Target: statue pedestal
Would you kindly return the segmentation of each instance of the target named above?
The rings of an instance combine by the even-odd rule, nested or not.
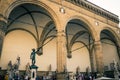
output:
[[[38,67],[36,65],[32,65],[30,66],[31,72],[31,80],[36,80],[36,76]]]
[[[67,75],[63,73],[57,73],[57,80],[67,80]]]

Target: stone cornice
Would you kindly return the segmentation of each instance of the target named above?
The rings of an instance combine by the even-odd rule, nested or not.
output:
[[[119,23],[119,19],[118,16],[100,7],[86,0],[64,0],[67,1],[75,5],[79,6],[92,12],[96,14],[106,18],[116,23]]]

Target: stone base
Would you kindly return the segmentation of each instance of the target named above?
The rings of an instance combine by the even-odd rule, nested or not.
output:
[[[58,73],[57,76],[57,80],[66,80],[66,74],[62,73]]]
[[[38,67],[36,65],[32,65],[30,66],[31,72],[31,80],[36,80],[37,71]]]
[[[32,65],[31,64],[30,69],[36,69],[37,71],[38,67],[36,65]]]

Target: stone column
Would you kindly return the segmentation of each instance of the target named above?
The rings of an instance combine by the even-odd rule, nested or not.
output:
[[[95,70],[94,63],[95,65],[94,60],[94,55],[92,51],[88,54],[90,54],[90,60],[91,68],[91,72],[95,72]]]
[[[5,36],[6,24],[7,21],[5,20],[3,16],[0,16],[0,56],[1,58],[1,53],[3,44],[4,36]]]
[[[58,31],[57,34],[57,72],[58,72],[57,76],[57,80],[64,80],[65,79],[65,75],[63,74],[65,66],[66,66],[66,39],[64,30],[60,30],[62,31]]]
[[[103,71],[103,59],[102,46],[100,41],[95,41],[94,45],[95,51],[96,64],[97,68],[96,66],[97,69],[97,72],[102,73]]]

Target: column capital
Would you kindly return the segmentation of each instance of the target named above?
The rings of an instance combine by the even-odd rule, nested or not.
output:
[[[64,30],[59,30],[58,32],[57,30],[57,35],[60,36],[65,36],[66,34]]]
[[[95,46],[96,45],[100,45],[101,43],[100,39],[99,41],[94,41]]]
[[[95,41],[94,44],[95,48],[98,49],[101,47],[101,41]]]

